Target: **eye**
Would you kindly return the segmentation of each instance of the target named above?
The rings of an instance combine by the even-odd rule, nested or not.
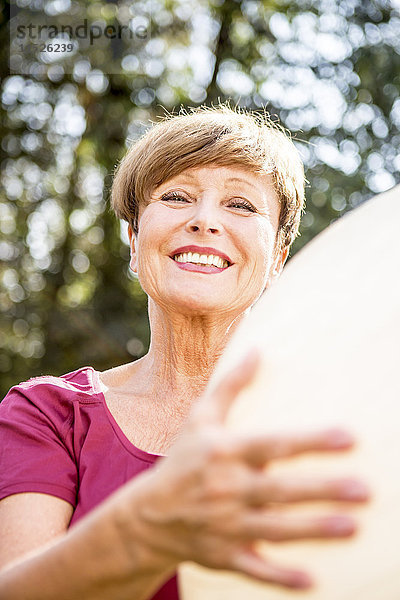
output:
[[[232,207],[237,208],[244,209],[251,212],[255,212],[255,209],[250,203],[243,199],[234,199],[230,201],[229,205]]]
[[[166,193],[161,196],[161,200],[168,201],[181,202],[188,202],[190,201],[181,194],[178,192],[174,191],[172,192]]]

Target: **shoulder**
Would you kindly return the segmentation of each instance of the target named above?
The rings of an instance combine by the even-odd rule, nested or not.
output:
[[[60,376],[44,375],[33,377],[12,387],[0,404],[0,413],[15,412],[30,412],[34,410],[46,415],[53,421],[66,420],[75,402],[88,404],[101,402],[96,384],[96,373],[94,369],[86,366]]]
[[[26,393],[39,391],[41,394],[46,392],[72,394],[77,394],[85,398],[85,395],[89,397],[97,392],[95,376],[96,373],[93,367],[86,366],[59,376],[47,375],[36,376],[15,385],[11,388],[7,395],[14,391],[18,391]]]

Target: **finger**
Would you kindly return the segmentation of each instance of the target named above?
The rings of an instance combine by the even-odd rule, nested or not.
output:
[[[268,461],[283,458],[288,458],[305,452],[324,451],[332,451],[345,450],[351,448],[354,444],[354,439],[348,431],[338,428],[323,431],[307,433],[277,434],[270,435],[264,434],[236,436],[232,441],[231,451],[233,456],[241,458],[250,464],[256,467],[263,467]]]
[[[244,501],[253,506],[259,506],[269,503],[286,503],[314,501],[337,501],[358,502],[367,501],[370,495],[367,486],[362,482],[356,479],[347,478],[322,480],[315,477],[310,478],[270,476],[259,472],[253,479],[243,495]]]
[[[266,560],[253,550],[251,549],[237,552],[232,559],[232,564],[230,568],[243,573],[247,575],[266,582],[292,588],[303,589],[311,587],[312,581],[308,574],[298,570],[283,567]]]
[[[217,385],[213,391],[199,401],[196,410],[196,416],[200,416],[208,422],[219,423],[223,423],[233,402],[241,390],[247,386],[254,378],[261,364],[261,355],[259,349],[253,347],[245,356],[243,360],[224,376],[222,380]]]
[[[262,511],[254,511],[243,516],[240,525],[236,527],[235,535],[243,536],[247,539],[251,540],[260,539],[276,542],[303,539],[336,538],[348,537],[354,534],[356,530],[356,524],[354,519],[347,515],[341,514],[317,517],[286,515],[282,512]]]

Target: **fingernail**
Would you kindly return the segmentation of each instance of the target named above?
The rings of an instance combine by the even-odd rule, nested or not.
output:
[[[354,437],[346,431],[337,429],[327,431],[329,447],[334,448],[342,448],[350,446],[354,443]]]
[[[361,482],[357,481],[351,481],[345,483],[342,490],[343,496],[341,496],[345,499],[354,500],[364,500],[368,499],[369,495],[369,491],[366,485]]]
[[[256,346],[254,346],[248,351],[247,356],[248,361],[249,359],[254,360],[260,358],[261,353],[260,349]]]
[[[313,584],[312,580],[308,574],[301,572],[293,572],[290,576],[288,583],[291,587],[299,589],[305,589],[310,588]]]
[[[353,520],[348,517],[344,516],[334,516],[326,519],[325,523],[326,531],[331,534],[336,535],[347,535],[352,534],[355,530],[355,525]]]

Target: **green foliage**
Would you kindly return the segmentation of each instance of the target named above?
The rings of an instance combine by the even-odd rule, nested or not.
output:
[[[127,3],[71,1],[58,18],[65,23],[85,18],[108,25],[130,22],[132,5],[148,29],[144,40],[108,42],[104,39],[75,48],[73,55],[49,63],[34,49],[23,51],[16,68],[24,74],[4,72],[2,87],[2,193],[0,199],[0,366],[2,395],[14,384],[35,375],[50,373],[57,375],[90,364],[101,370],[145,354],[149,341],[145,294],[128,272],[129,254],[125,233],[108,208],[108,196],[113,170],[129,143],[164,112],[230,98],[233,103],[260,111],[264,106],[291,131],[305,161],[309,183],[307,212],[292,254],[336,218],[374,194],[392,187],[400,178],[400,17],[394,2],[383,0],[298,0],[294,2],[241,0],[161,0]],[[39,21],[54,3],[42,0],[38,16]]]

